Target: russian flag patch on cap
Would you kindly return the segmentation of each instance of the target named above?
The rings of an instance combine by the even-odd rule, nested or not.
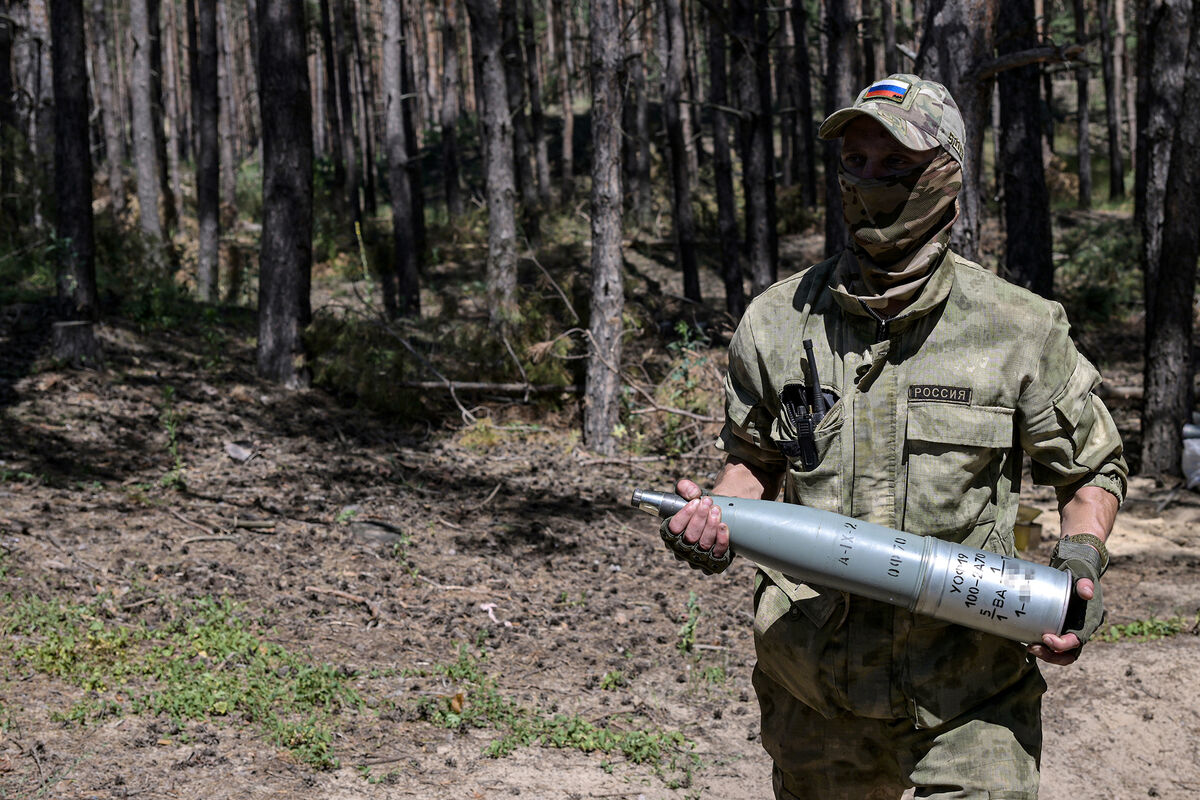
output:
[[[899,103],[904,101],[907,93],[912,86],[907,82],[895,80],[886,80],[875,83],[868,88],[863,96],[863,100],[880,100],[884,99]]]

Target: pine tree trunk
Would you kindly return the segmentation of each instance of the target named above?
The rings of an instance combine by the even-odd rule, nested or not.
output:
[[[574,180],[574,99],[573,84],[574,64],[572,40],[571,4],[562,0],[555,0],[561,22],[563,40],[562,49],[563,53],[559,63],[560,102],[562,107],[563,121],[562,150],[562,195],[565,202],[573,196]],[[644,77],[640,94],[644,95],[645,88]]]
[[[165,102],[163,78],[164,73],[161,40],[161,0],[148,0],[147,5],[150,40],[151,80],[151,104],[154,146],[157,168],[156,173],[159,183],[158,189],[162,205],[162,223],[165,235],[169,238],[177,226],[178,217],[169,171],[168,144],[165,129]]]
[[[1045,129],[1046,147],[1050,153],[1056,153],[1055,136],[1055,115],[1053,81],[1053,76],[1048,64],[1043,64],[1041,69],[1045,106]],[[1043,10],[1039,17],[1042,23],[1042,40],[1051,41],[1053,0],[1037,0],[1043,5]]]
[[[691,194],[692,182],[681,110],[684,74],[686,67],[686,56],[683,19],[679,0],[664,0],[668,55],[663,75],[663,110],[670,154],[670,167],[672,183],[672,205],[676,242],[676,264],[682,270],[685,298],[699,302],[701,298],[695,236],[695,225]]]
[[[1174,168],[1174,133],[1179,123],[1185,83],[1188,46],[1187,33],[1190,29],[1193,0],[1154,0],[1143,5],[1138,40],[1138,144],[1135,177],[1135,217],[1140,223],[1142,246],[1140,261],[1142,267],[1147,331],[1157,328],[1156,311],[1159,307],[1160,276],[1159,271],[1163,258],[1166,193],[1169,172]]]
[[[752,279],[752,296],[758,295],[777,280],[777,262],[774,229],[775,222],[773,149],[769,89],[769,58],[765,33],[766,11],[752,0],[734,0],[731,6],[733,38],[733,78],[738,107],[741,112],[743,179],[746,213],[746,239],[749,268]]]
[[[199,146],[198,142],[199,134],[198,130],[200,114],[198,94],[192,86],[198,74],[197,59],[198,55],[196,6],[197,0],[184,0],[186,21],[187,55],[187,80],[186,85],[190,87],[189,95],[190,99],[190,115],[192,119],[190,148],[192,153],[196,154]]]
[[[51,10],[53,73],[53,92],[55,111],[54,140],[54,185],[57,213],[56,233],[61,244],[56,250],[58,298],[64,317],[69,320],[95,320],[98,314],[91,204],[92,194],[92,172],[88,135],[88,85],[86,69],[86,46],[82,0],[52,0]]]
[[[517,0],[499,0],[500,4],[502,47],[509,111],[512,117],[516,186],[521,206],[521,216],[524,235],[535,245],[540,241],[537,185],[532,166],[532,136],[529,118],[525,110],[525,70],[521,44]]]
[[[824,0],[825,20],[826,69],[824,103],[826,116],[852,103],[855,96],[854,92],[852,54],[849,39],[855,34],[846,0]],[[848,240],[844,219],[840,188],[837,178],[841,149],[841,139],[822,141],[826,201],[825,240],[824,255],[829,257],[841,252],[846,246]]]
[[[15,37],[15,22],[10,16],[0,16],[0,227],[8,238],[20,225],[15,195],[16,160],[15,150],[19,135],[15,106],[13,102],[14,89],[13,70],[13,45]],[[106,110],[106,124],[114,106],[109,105]],[[110,165],[114,158],[113,150],[109,149]],[[122,203],[124,199],[122,189],[121,194]],[[118,173],[118,186],[121,181]]]
[[[230,42],[229,22],[224,2],[217,0],[218,44],[218,71],[220,111],[218,117],[220,136],[220,189],[223,227],[231,229],[235,226],[237,218],[237,200],[236,189],[237,163],[235,141],[237,135],[236,124],[236,102],[232,74],[233,69]]]
[[[794,133],[796,157],[799,164],[802,197],[806,206],[813,207],[816,203],[817,172],[815,164],[816,136],[813,114],[810,59],[808,33],[808,16],[804,3],[793,3],[791,12],[795,44],[793,56],[793,85],[797,104],[796,127]]]
[[[741,318],[746,304],[743,285],[733,180],[732,160],[730,151],[728,114],[724,109],[729,108],[727,81],[727,50],[726,33],[727,21],[718,13],[709,13],[708,54],[710,78],[709,102],[712,107],[713,127],[713,156],[715,187],[718,209],[718,228],[721,258],[721,272],[724,283],[727,312],[736,320]]]
[[[1086,63],[1079,61],[1075,69],[1077,93],[1077,144],[1079,181],[1078,208],[1086,210],[1091,208],[1092,180],[1090,139],[1089,88],[1090,69]],[[1076,41],[1081,42],[1087,41],[1085,0],[1073,0]]]
[[[1148,325],[1144,379],[1144,406],[1142,414],[1142,474],[1180,474],[1182,447],[1181,425],[1189,422],[1193,404],[1192,381],[1195,372],[1193,336],[1197,262],[1200,257],[1200,230],[1195,223],[1200,214],[1200,80],[1185,81],[1172,145],[1166,185],[1160,263],[1157,271],[1159,286],[1151,313],[1154,325]],[[1185,74],[1189,76],[1200,74],[1200,3],[1193,2]],[[1182,36],[1182,32],[1172,31],[1170,36]]]
[[[898,57],[895,22],[895,11],[892,0],[879,0],[880,7],[884,50],[883,54],[884,72],[888,75],[900,72]]]
[[[1005,255],[1006,277],[1012,282],[1030,289],[1044,297],[1051,297],[1053,288],[1053,269],[1051,223],[1048,192],[1045,181],[1039,124],[1040,103],[1037,64],[1003,71],[999,74],[1001,154],[996,162],[1003,165],[1003,195],[1006,236]],[[1039,39],[1032,0],[1005,0],[999,5],[997,51],[1001,55],[1036,47]]]
[[[263,195],[263,220],[258,307],[257,363],[259,376],[292,387],[306,386],[310,380],[302,335],[311,318],[310,295],[312,252],[312,121],[309,80],[306,65],[306,30],[303,5],[292,0],[259,0],[258,11],[260,87],[262,115]]]
[[[133,40],[133,50],[130,88],[132,111],[133,147],[134,162],[137,175],[137,194],[139,202],[139,221],[142,232],[151,242],[153,248],[162,243],[163,231],[158,204],[159,179],[155,140],[152,94],[153,86],[152,73],[149,12],[148,4],[158,0],[130,0],[130,30]]]
[[[504,327],[516,317],[516,228],[515,211],[516,195],[513,152],[513,131],[501,44],[499,14],[495,0],[465,0],[470,20],[470,30],[481,90],[487,202],[489,215],[487,282],[489,315],[493,327]]]
[[[95,47],[94,69],[98,85],[104,134],[111,208],[115,219],[120,220],[125,211],[126,201],[122,167],[125,155],[124,140],[120,126],[121,117],[113,83],[109,52],[110,31],[108,26],[104,0],[92,0],[92,29]],[[0,105],[12,93],[4,91],[3,81],[0,79]],[[0,47],[0,70],[9,62]],[[0,180],[0,195],[7,197],[10,191],[4,188],[3,180]],[[0,119],[0,132],[4,129],[3,119]],[[7,147],[2,157],[9,158]]]
[[[401,63],[403,71],[402,95],[404,99],[404,108],[405,142],[408,152],[408,167],[414,237],[419,269],[424,269],[424,256],[427,240],[424,213],[425,208],[423,174],[421,170],[419,136],[420,128],[415,122],[421,118],[418,112],[417,95],[417,84],[412,72],[413,61],[408,58],[407,43],[413,40],[411,18],[404,29],[404,36],[401,40]]]
[[[1115,54],[1121,76],[1119,90],[1124,104],[1129,164],[1136,164],[1136,151],[1137,147],[1136,136],[1136,83],[1137,77],[1131,67],[1127,34],[1125,0],[1115,0],[1116,34]]]
[[[167,161],[170,184],[171,205],[177,210],[182,200],[180,162],[183,137],[182,134],[184,117],[180,103],[181,90],[177,66],[176,27],[173,1],[168,0],[164,34],[165,47],[164,54],[165,93],[163,104],[167,138]]]
[[[550,171],[548,149],[542,100],[543,91],[541,58],[538,46],[532,4],[531,0],[522,0],[523,36],[526,80],[530,101],[530,114],[532,145],[537,183],[538,198],[543,207],[548,207],[550,203]]]
[[[590,0],[593,146],[591,208],[592,254],[591,309],[589,327],[591,346],[587,367],[584,439],[590,450],[611,454],[615,449],[614,430],[618,422],[620,395],[621,332],[624,303],[622,280],[622,267],[621,108],[621,28],[616,0]]]
[[[369,216],[374,216],[377,210],[377,204],[375,180],[375,160],[373,140],[374,118],[372,103],[375,92],[369,81],[369,71],[366,66],[365,44],[360,30],[359,17],[355,7],[352,3],[349,9],[350,16],[348,22],[352,36],[352,46],[355,60],[360,118],[362,122],[360,127],[361,149],[363,156],[363,193],[365,213]]]
[[[1120,199],[1124,197],[1124,164],[1121,141],[1121,120],[1120,89],[1121,81],[1114,52],[1110,0],[1098,0],[1098,12],[1101,37],[1102,70],[1105,92],[1109,150],[1109,189],[1111,199]]]
[[[386,153],[389,167],[388,180],[392,203],[393,231],[395,263],[394,272],[399,298],[391,303],[400,316],[420,316],[420,296],[418,254],[413,224],[412,190],[410,185],[409,158],[405,120],[406,107],[402,99],[403,89],[402,45],[403,27],[401,0],[383,0],[383,95],[386,136]]]
[[[347,29],[348,16],[347,3],[352,3],[356,0],[334,0],[333,13],[333,29],[337,70],[337,86],[341,125],[341,148],[346,170],[345,203],[353,221],[362,221],[360,198],[361,181],[359,167],[360,159],[358,148],[353,99],[350,76],[351,42]]]
[[[793,134],[796,128],[794,91],[792,54],[794,46],[794,35],[790,21],[790,15],[786,9],[780,13],[778,30],[782,39],[781,46],[776,46],[774,65],[776,96],[779,107],[780,135],[779,166],[780,186],[786,189],[796,183],[796,159],[795,142]]]
[[[440,117],[444,190],[448,214],[452,218],[460,217],[465,209],[460,184],[460,173],[457,130],[460,107],[458,88],[460,73],[458,54],[456,19],[457,15],[457,0],[446,0],[442,19],[442,53],[443,65],[441,89],[441,110]]]
[[[925,31],[914,72],[922,77],[943,83],[957,102],[964,121],[966,141],[964,145],[965,153],[964,183],[957,200],[961,216],[951,232],[951,247],[970,260],[978,260],[983,211],[981,180],[983,173],[983,143],[992,100],[992,79],[980,80],[974,74],[978,64],[992,58],[997,0],[960,0],[942,5],[934,15],[923,21]]]
[[[346,166],[343,147],[342,123],[338,103],[337,61],[335,55],[330,5],[330,0],[319,0],[320,29],[322,58],[324,65],[324,98],[325,112],[329,125],[330,154],[334,169],[332,191],[335,198],[344,198],[346,191]]]
[[[192,81],[193,107],[197,109],[198,144],[196,166],[196,187],[198,227],[198,262],[197,289],[202,302],[214,302],[218,299],[220,231],[220,185],[219,96],[217,27],[217,0],[198,0],[196,27],[196,70]]]

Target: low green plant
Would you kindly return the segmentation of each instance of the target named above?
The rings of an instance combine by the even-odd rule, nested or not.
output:
[[[687,607],[687,617],[678,634],[679,640],[676,645],[680,653],[690,653],[693,649],[696,639],[696,628],[703,613],[700,607],[698,598],[695,592],[690,592]]]
[[[332,751],[332,716],[341,709],[363,707],[362,699],[347,683],[348,675],[328,665],[317,664],[261,637],[231,601],[206,598],[177,606],[173,620],[158,628],[142,624],[122,624],[108,618],[101,599],[90,605],[53,603],[31,596],[10,604],[0,618],[0,634],[19,668],[54,676],[89,692],[87,697],[55,715],[60,719],[81,724],[124,713],[165,715],[177,723],[230,717],[255,725],[272,741],[292,752],[299,760],[321,769],[337,767],[338,761]]]
[[[162,393],[163,399],[160,414],[160,420],[167,438],[167,449],[172,459],[172,466],[160,480],[160,484],[165,488],[182,490],[186,489],[185,468],[181,456],[178,436],[181,418],[174,404],[175,390],[173,386],[168,385],[163,387]]]
[[[630,685],[628,680],[622,670],[613,670],[605,673],[600,680],[600,689],[610,691]]]
[[[522,705],[501,692],[495,681],[485,670],[487,655],[485,651],[474,652],[460,644],[456,661],[430,669],[427,674],[439,675],[454,683],[458,690],[452,695],[422,699],[417,705],[418,714],[432,724],[454,730],[495,729],[500,735],[485,748],[486,755],[497,758],[506,756],[521,747],[538,746],[573,749],[609,755],[619,753],[633,764],[649,764],[668,784],[690,781],[691,770],[701,763],[692,751],[695,745],[678,731],[637,729],[633,715],[626,715],[613,726],[598,725],[578,715],[557,713],[546,715]],[[683,771],[683,779],[667,774]]]
[[[1187,619],[1178,616],[1165,619],[1159,619],[1153,616],[1144,620],[1136,620],[1128,623],[1112,624],[1105,629],[1100,638],[1105,641],[1112,642],[1128,639],[1139,641],[1149,641],[1172,637],[1184,632],[1200,633],[1200,613],[1195,617]]]

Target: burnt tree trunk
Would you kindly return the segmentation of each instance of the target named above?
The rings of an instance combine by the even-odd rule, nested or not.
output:
[[[547,208],[550,203],[550,171],[545,119],[542,100],[543,88],[541,58],[536,33],[532,0],[521,0],[522,4],[524,58],[527,88],[529,93],[531,132],[538,197],[541,204]]]
[[[332,190],[335,197],[344,198],[346,190],[346,167],[343,148],[342,123],[338,101],[337,62],[335,54],[330,5],[330,0],[319,0],[320,30],[322,59],[324,66],[324,98],[325,112],[329,125],[330,153],[333,164],[333,183]]]
[[[846,0],[824,0],[826,35],[826,66],[824,103],[826,116],[848,105],[854,100],[853,63],[850,38],[855,34]],[[837,177],[841,148],[841,139],[822,141],[825,180],[826,210],[824,255],[829,257],[841,252],[847,245],[848,237],[844,219],[841,192]]]
[[[992,57],[996,0],[961,0],[953,3],[930,0],[927,8],[937,13],[927,14],[923,22],[924,32],[914,72],[926,79],[937,80],[946,86],[960,108],[965,127],[963,186],[957,199],[960,216],[952,231],[951,246],[967,259],[977,261],[980,257],[980,235],[983,212],[981,184],[984,172],[982,155],[987,121],[990,115],[993,91],[993,79],[979,79],[975,73],[978,65]]]
[[[82,0],[51,0],[51,29],[53,72],[54,122],[54,188],[57,207],[56,233],[61,243],[56,249],[58,298],[62,315],[69,320],[91,321],[98,317],[98,309],[95,273],[92,208],[92,172],[88,134],[88,85],[86,67],[86,46]]]
[[[487,272],[486,278],[490,321],[495,328],[506,327],[516,316],[516,223],[515,214],[516,192],[514,173],[512,116],[510,112],[505,67],[501,50],[500,23],[496,0],[466,0],[470,23],[470,30],[481,89],[486,188],[489,217]]]
[[[5,14],[0,14],[0,229],[6,239],[16,230],[20,222],[16,205],[15,188],[16,165],[15,150],[18,137],[16,110],[13,100],[13,47],[16,25],[13,19]],[[0,10],[7,11],[7,6],[0,6]],[[111,113],[113,106],[109,106],[106,112]]]
[[[347,23],[350,27],[356,71],[360,117],[361,150],[363,154],[363,197],[365,212],[368,216],[374,216],[377,210],[375,171],[374,133],[375,125],[372,101],[375,95],[366,61],[366,46],[360,30],[359,17],[353,4],[350,4]]]
[[[258,310],[257,368],[260,376],[293,388],[307,385],[310,380],[302,335],[311,318],[310,293],[312,254],[312,211],[313,161],[311,100],[307,67],[304,5],[290,0],[258,0],[260,106],[262,110],[263,212]]]
[[[809,207],[815,206],[817,193],[816,146],[816,134],[813,116],[812,85],[808,33],[808,16],[805,3],[793,3],[791,12],[795,43],[793,54],[793,77],[792,82],[797,108],[796,120],[797,126],[793,133],[795,149],[804,204]]]
[[[536,245],[540,240],[537,183],[532,167],[532,135],[529,117],[525,109],[526,100],[524,59],[522,51],[517,0],[499,0],[501,47],[502,51],[508,107],[512,122],[516,188],[520,203],[522,232],[528,241]]]
[[[565,202],[572,197],[574,188],[574,92],[573,87],[574,65],[572,34],[572,10],[571,3],[560,0],[554,0],[562,25],[562,57],[559,61],[560,102],[562,107],[563,121],[562,148],[562,195]]]
[[[1151,315],[1155,325],[1148,325],[1144,379],[1142,474],[1180,474],[1182,448],[1181,427],[1190,421],[1192,405],[1194,301],[1196,286],[1197,261],[1200,256],[1200,231],[1195,222],[1200,213],[1200,81],[1188,80],[1184,86],[1172,147],[1166,185],[1160,263],[1157,271],[1159,284]],[[1200,2],[1193,2],[1185,75],[1200,74]]]
[[[109,44],[110,34],[104,0],[92,0],[92,33],[95,46],[94,70],[101,107],[101,113],[104,135],[111,210],[115,219],[120,220],[124,214],[126,203],[124,180],[122,168],[125,155],[123,135],[120,126],[120,116],[110,63]],[[0,132],[0,158],[8,159],[8,139]],[[6,102],[11,94],[11,83],[7,92],[0,78],[0,104]],[[0,195],[7,196],[10,190],[4,189],[4,180],[0,177]],[[8,63],[0,51],[0,71]],[[0,118],[0,130],[4,130],[4,122]],[[0,19],[0,26],[5,25],[4,21]],[[0,172],[5,168],[0,164]]]
[[[883,55],[884,72],[888,75],[900,72],[896,38],[895,17],[895,11],[892,0],[878,0],[880,5],[883,45],[884,50]]]
[[[765,34],[765,12],[752,0],[734,0],[731,5],[731,22],[733,50],[733,80],[738,108],[741,112],[739,140],[742,148],[743,182],[746,211],[746,246],[752,283],[751,296],[758,295],[778,279],[774,227],[774,182],[773,150],[768,76],[764,90],[763,71],[770,67]]]
[[[1077,63],[1075,71],[1077,92],[1077,143],[1079,184],[1077,205],[1081,209],[1091,209],[1092,179],[1090,138],[1089,90],[1090,67],[1082,60]],[[1075,35],[1078,42],[1087,42],[1085,0],[1073,0]]]
[[[412,190],[410,184],[409,152],[405,119],[406,107],[403,101],[402,61],[403,17],[400,0],[383,0],[383,18],[382,81],[385,122],[385,150],[389,167],[388,182],[392,203],[396,298],[391,301],[389,311],[404,316],[420,316],[419,259],[413,222]],[[385,276],[385,287],[392,283]],[[385,288],[385,302],[389,293]]]
[[[1029,65],[1001,72],[999,78],[1000,108],[999,136],[1001,155],[996,161],[1003,166],[1003,196],[1006,237],[1005,263],[1008,280],[1049,298],[1053,290],[1052,242],[1048,192],[1045,180],[1039,121],[1040,102],[1037,65]],[[1005,0],[999,8],[997,51],[1001,55],[1032,48],[1038,44],[1037,21],[1034,14],[1033,0]]]
[[[625,59],[628,84],[624,115],[626,121],[625,160],[626,191],[629,197],[634,225],[639,230],[648,230],[652,222],[652,191],[650,173],[649,113],[645,42],[647,15],[641,7],[635,6],[631,9],[633,15],[628,25],[627,54]]]
[[[684,296],[697,302],[701,300],[698,263],[696,254],[695,223],[691,197],[692,183],[682,111],[684,74],[686,67],[684,24],[679,0],[664,0],[665,24],[667,40],[667,61],[663,74],[663,111],[669,147],[672,188],[672,206],[676,243],[676,262],[683,275]]]
[[[718,228],[721,258],[721,272],[725,288],[726,310],[735,319],[740,319],[745,310],[746,303],[743,285],[733,180],[732,160],[729,140],[730,126],[726,110],[729,106],[727,83],[727,46],[725,33],[728,21],[713,10],[709,16],[708,55],[710,75],[710,89],[709,96],[713,120],[713,155],[715,190],[718,208]]]
[[[151,86],[151,107],[157,178],[162,205],[162,222],[165,234],[169,238],[177,226],[178,216],[169,173],[168,142],[165,127],[165,105],[163,75],[164,75],[161,27],[161,0],[150,0],[147,4],[150,48]]]
[[[351,92],[350,79],[351,40],[347,29],[348,17],[347,4],[355,0],[334,0],[333,13],[333,30],[337,71],[337,81],[341,126],[341,149],[346,171],[345,205],[354,221],[362,221],[360,195],[361,181],[359,167],[360,160],[356,132],[353,96]]]
[[[449,217],[456,218],[463,214],[464,204],[460,183],[460,173],[457,130],[460,107],[458,88],[460,76],[458,53],[456,20],[457,14],[457,0],[448,0],[444,5],[441,30],[443,68],[442,72],[440,117],[443,177],[445,198]]]
[[[198,223],[198,260],[197,289],[202,302],[214,302],[218,299],[220,231],[220,177],[219,102],[216,0],[198,0],[196,27],[197,31],[196,41],[197,47],[196,70],[192,78],[193,105],[197,110],[198,146],[196,164],[196,195]]]
[[[1135,178],[1135,217],[1139,222],[1142,235],[1141,265],[1143,270],[1147,331],[1153,327],[1159,282],[1158,273],[1162,250],[1166,185],[1172,158],[1173,134],[1176,128],[1183,92],[1188,43],[1186,38],[1193,0],[1152,0],[1141,7],[1138,61],[1139,107]]]
[[[624,304],[622,274],[621,105],[621,29],[616,0],[590,0],[593,158],[592,163],[591,220],[592,254],[591,310],[589,326],[591,345],[587,366],[584,438],[590,450],[611,454],[615,449],[614,429],[617,425],[620,400],[621,329]]]
[[[1112,31],[1111,8],[1110,0],[1099,0],[1097,5],[1101,37],[1102,71],[1105,91],[1106,117],[1108,132],[1109,174],[1109,189],[1111,198],[1120,199],[1125,197],[1124,180],[1124,161],[1121,140],[1121,108],[1120,75],[1115,57],[1115,48]]]

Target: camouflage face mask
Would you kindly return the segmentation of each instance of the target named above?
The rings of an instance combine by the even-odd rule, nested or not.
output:
[[[948,153],[942,152],[931,161],[900,174],[882,179],[866,179],[852,176],[839,165],[839,181],[842,191],[844,213],[865,291],[874,300],[912,298],[924,284],[948,245],[950,228],[957,217],[955,200],[962,186],[961,166]],[[873,307],[884,304],[872,301]]]

